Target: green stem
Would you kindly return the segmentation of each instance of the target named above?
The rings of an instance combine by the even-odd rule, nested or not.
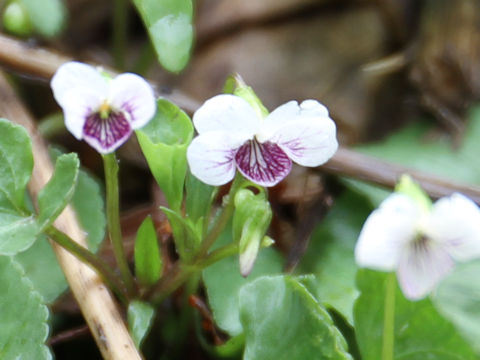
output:
[[[233,214],[234,210],[234,199],[236,194],[247,181],[238,173],[231,186],[230,192],[224,199],[225,203],[220,215],[216,219],[215,223],[202,242],[200,247],[194,259],[188,264],[177,262],[173,268],[146,294],[146,297],[151,299],[155,303],[159,303],[182,285],[191,275],[212,264],[228,256],[235,254],[238,250],[238,244],[230,244],[207,254],[211,247],[222,232]]]
[[[216,262],[234,254],[238,253],[238,244],[230,244],[215,250],[203,259],[199,260],[191,265],[185,265],[179,262],[177,262],[174,266],[157,284],[146,296],[152,300],[152,302],[158,304],[166,298],[188,280],[190,276],[198,272]]]
[[[106,188],[107,216],[109,234],[116,260],[118,266],[123,280],[127,288],[129,294],[133,295],[135,292],[134,280],[129,268],[124,249],[123,244],[120,224],[119,205],[118,164],[114,153],[103,155],[105,176]]]
[[[196,259],[200,259],[205,256],[210,248],[214,243],[218,237],[222,232],[233,214],[234,210],[234,202],[235,196],[238,191],[242,186],[246,180],[238,173],[233,182],[229,193],[225,199],[225,204],[220,215],[218,217],[215,223],[202,242],[201,246],[197,254]]]
[[[384,326],[383,331],[382,354],[382,360],[393,360],[394,356],[394,337],[395,315],[395,290],[396,282],[394,272],[387,275],[385,292],[384,313]]]
[[[127,39],[128,29],[128,14],[127,7],[128,3],[127,0],[114,0],[113,9],[112,31],[113,37],[113,52],[115,67],[121,71],[125,70],[125,59]]]
[[[128,304],[128,295],[124,287],[107,264],[105,263],[94,254],[74,241],[67,235],[54,227],[51,226],[45,231],[49,238],[69,252],[78,259],[92,268],[102,279],[110,289],[116,293],[119,298],[124,304]]]

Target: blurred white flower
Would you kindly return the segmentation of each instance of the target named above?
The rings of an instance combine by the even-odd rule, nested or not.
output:
[[[83,139],[100,153],[104,154],[112,152],[125,142],[134,130],[143,126],[154,116],[156,108],[155,98],[152,88],[144,79],[137,75],[129,73],[122,74],[110,79],[103,75],[95,68],[89,65],[77,62],[68,62],[59,67],[52,79],[51,85],[55,99],[62,108],[64,113],[66,127],[78,140]]]
[[[480,210],[471,200],[460,194],[456,194],[438,200],[430,209],[426,209],[409,196],[399,193],[394,193],[381,203],[380,207],[369,216],[362,229],[355,251],[356,262],[359,266],[384,271],[396,271],[400,286],[406,298],[413,300],[421,299],[430,293],[436,286],[454,267],[454,261],[466,261],[480,256]]]
[[[304,166],[317,166],[326,162],[337,151],[336,127],[324,105],[314,100],[303,101],[300,105],[295,101],[291,101],[279,107],[263,119],[245,99],[234,95],[218,95],[205,102],[194,114],[193,121],[199,135],[192,142],[188,149],[187,156],[192,173],[203,182],[212,185],[222,185],[233,179],[236,168],[249,180],[262,186],[273,186],[287,176],[291,169],[293,161]]]

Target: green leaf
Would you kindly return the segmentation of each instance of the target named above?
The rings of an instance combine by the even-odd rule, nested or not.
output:
[[[480,260],[476,260],[471,262],[457,265],[451,274],[448,275],[440,284],[435,292],[432,300],[438,311],[453,323],[460,332],[470,343],[479,355],[480,353],[480,344],[478,340],[480,337],[480,282],[479,278],[480,270]]]
[[[170,209],[164,207],[160,207],[161,209],[166,215],[172,228],[173,235],[176,249],[181,259],[188,260],[192,257],[200,244],[201,239],[200,235],[194,225],[189,219],[185,219],[176,212]]]
[[[440,139],[428,139],[427,135],[431,132],[431,126],[424,122],[417,122],[397,132],[382,142],[362,146],[355,148],[363,153],[429,173],[435,174],[454,181],[469,184],[480,185],[480,172],[478,167],[471,165],[477,163],[480,146],[480,106],[472,108],[463,142],[458,149],[453,149],[451,142],[444,138]],[[368,196],[376,208],[390,193],[378,187],[372,186],[358,181],[348,180],[348,184]]]
[[[51,303],[67,289],[68,285],[63,272],[60,267],[52,248],[46,237],[42,235],[29,249],[14,256],[16,262],[23,267],[25,274],[33,284],[33,286],[43,297],[46,303]]]
[[[2,135],[0,139],[0,210],[12,210],[19,214],[25,212],[25,193],[27,184],[31,177],[33,166],[33,159],[31,142],[27,132],[24,128],[5,119],[0,119],[0,132]]]
[[[232,336],[238,335],[242,333],[242,327],[239,316],[239,293],[242,286],[251,282],[262,275],[270,275],[282,273],[283,259],[276,250],[269,248],[260,251],[255,266],[249,276],[245,278],[240,275],[238,257],[228,257],[204,269],[202,274],[210,306],[212,310],[214,318],[218,326]],[[215,244],[216,248],[232,242],[231,226],[226,228]]]
[[[179,210],[182,202],[185,178],[187,170],[186,150],[193,136],[193,126],[189,117],[175,105],[166,100],[160,99],[157,103],[157,112],[154,118],[144,127],[136,132],[141,147],[152,173],[160,187],[165,194],[169,205],[174,210]]]
[[[32,31],[32,26],[27,12],[23,4],[18,1],[12,1],[7,4],[4,9],[2,19],[3,23],[3,27],[6,31],[15,35],[25,37],[31,35]]]
[[[394,359],[401,360],[407,359],[412,360],[467,360],[476,358],[472,349],[469,345],[457,332],[452,324],[438,313],[429,299],[413,302],[406,300],[397,285],[395,296],[395,302]],[[363,359],[381,359],[385,290],[387,274],[368,270],[359,270],[357,280],[358,287],[361,293],[355,304],[354,310],[355,326],[358,343]]]
[[[49,181],[42,190],[38,193],[38,204],[39,212],[37,221],[41,230],[43,230],[54,222],[69,202],[74,194],[75,186],[78,175],[79,167],[79,163],[78,156],[74,153],[70,154],[62,155],[57,159],[54,173]]]
[[[174,72],[180,72],[186,65],[190,57],[193,39],[193,27],[192,23],[193,5],[191,0],[133,0],[140,15],[148,30],[149,35],[157,54],[160,63],[168,70]]]
[[[66,9],[62,0],[19,0],[21,4],[23,4],[29,16],[32,26],[37,33],[45,37],[52,37],[59,34],[59,32],[63,29],[66,15]]]
[[[0,255],[14,255],[29,248],[36,240],[39,229],[34,217],[33,216],[27,217],[20,216],[7,213],[0,213]]]
[[[155,310],[150,304],[140,301],[132,301],[128,307],[128,311],[127,315],[129,330],[132,337],[137,348],[140,348],[142,342],[144,338],[151,326],[152,321],[155,314]]]
[[[100,183],[85,171],[80,169],[78,176],[77,182],[72,200],[72,205],[75,210],[79,222],[83,229],[87,234],[87,243],[90,250],[96,252],[100,246],[105,237],[106,227],[106,217],[104,207],[104,203],[103,192]]]
[[[0,312],[1,316],[0,337],[0,359],[52,359],[52,355],[44,343],[49,333],[48,321],[49,313],[47,308],[43,303],[43,299],[33,288],[31,283],[24,275],[21,267],[8,257],[0,256],[0,287],[2,290],[0,293]]]
[[[148,216],[142,223],[138,230],[135,243],[134,257],[135,259],[135,273],[140,283],[146,286],[150,286],[159,280],[162,274],[162,269],[163,265],[154,224],[150,216]]]
[[[315,277],[316,293],[319,299],[325,306],[334,308],[345,317],[349,323],[353,325],[353,304],[358,295],[355,283],[355,276],[357,269],[354,257],[354,249],[362,226],[372,209],[365,197],[359,195],[351,191],[345,191],[340,196],[321,223],[314,230],[311,237],[309,248],[299,265],[300,273],[313,273]]]
[[[239,294],[240,302],[240,317],[245,333],[246,346],[243,359],[281,360],[328,359],[352,359],[346,348],[346,343],[341,334],[335,326],[327,311],[319,304],[305,286],[293,277],[282,275],[278,276],[264,276],[242,287]]]
[[[195,223],[201,219],[209,215],[210,209],[215,193],[215,187],[205,184],[189,172],[187,174],[185,186],[186,190],[186,211],[188,218],[192,220]]]

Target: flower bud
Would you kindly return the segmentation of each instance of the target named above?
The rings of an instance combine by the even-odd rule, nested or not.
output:
[[[252,191],[246,189],[242,189],[235,195],[235,211],[233,219],[233,231],[234,241],[237,241],[239,245],[240,263],[240,272],[245,278],[251,271],[255,262],[260,246],[272,242],[268,240],[264,241],[265,238],[271,239],[265,236],[272,218],[272,212],[268,201],[263,193],[255,195]]]

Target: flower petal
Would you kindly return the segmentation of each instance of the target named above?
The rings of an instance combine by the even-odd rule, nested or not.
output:
[[[456,193],[451,196],[440,199],[433,206],[431,214],[425,226],[425,234],[440,243],[444,245],[451,256],[460,261],[466,261],[471,259],[480,257],[480,210],[473,201],[460,194]]]
[[[292,166],[292,162],[285,153],[278,145],[268,142],[264,143],[260,143],[255,140],[249,140],[239,148],[235,155],[235,161],[239,170],[246,178],[259,185],[268,187],[273,186],[286,177],[289,173]]]
[[[305,100],[299,105],[297,101],[290,101],[280,106],[270,113],[264,120],[260,132],[256,137],[262,142],[267,140],[280,129],[286,125],[297,120],[298,117],[313,118],[328,118],[328,112],[327,108],[316,100]]]
[[[64,100],[66,95],[71,91],[77,89],[83,89],[83,93],[90,93],[93,97],[105,99],[107,97],[108,87],[106,80],[102,76],[94,67],[80,62],[67,62],[60,66],[54,75],[51,81],[51,86],[55,98],[59,105],[65,110],[65,105]]]
[[[104,100],[104,98],[97,96],[100,94],[95,94],[84,88],[76,88],[71,90],[63,97],[61,106],[64,112],[65,124],[66,128],[79,140],[83,138],[83,130],[87,117],[96,112]]]
[[[243,137],[237,137],[227,133],[219,131],[213,131],[199,135],[192,141],[187,150],[187,158],[192,174],[202,181],[207,184],[216,186],[225,184],[232,180],[235,174],[235,163],[234,158],[236,150],[245,140]]]
[[[239,132],[247,134],[250,139],[256,134],[259,128],[261,120],[257,115],[254,109],[243,99],[237,96],[224,94],[216,96],[208,100],[194,113],[193,122],[198,133],[201,134],[208,131],[221,131],[234,133]]]
[[[338,144],[336,138],[336,127],[332,120],[328,118],[322,118],[314,122],[310,119],[300,119],[294,123],[287,124],[277,132],[270,141],[274,142],[280,146],[293,161],[303,166],[318,166],[326,162],[331,158],[338,148]]]
[[[420,213],[418,208],[415,203],[411,199],[404,195],[394,193],[382,202],[379,208],[370,214],[365,223],[361,231],[355,250],[355,258],[358,265],[362,267],[366,267],[378,270],[391,271],[397,268],[403,247],[414,238],[418,217]]]
[[[453,269],[454,263],[446,250],[431,240],[427,240],[426,244],[422,246],[417,246],[412,242],[401,256],[397,274],[400,286],[406,298],[413,300],[418,300],[424,297],[433,290],[440,281]]]
[[[155,114],[156,108],[156,101],[152,87],[141,77],[135,74],[130,73],[126,73],[117,76],[110,83],[109,103],[114,109],[126,111],[130,116],[131,126],[134,130],[140,128],[150,121]]]
[[[85,141],[93,147],[100,153],[104,154],[109,153],[115,150],[127,140],[132,133],[132,129],[128,120],[124,112],[112,112],[108,118],[109,119],[102,119],[98,113],[94,113],[87,117],[84,126],[83,133]]]

